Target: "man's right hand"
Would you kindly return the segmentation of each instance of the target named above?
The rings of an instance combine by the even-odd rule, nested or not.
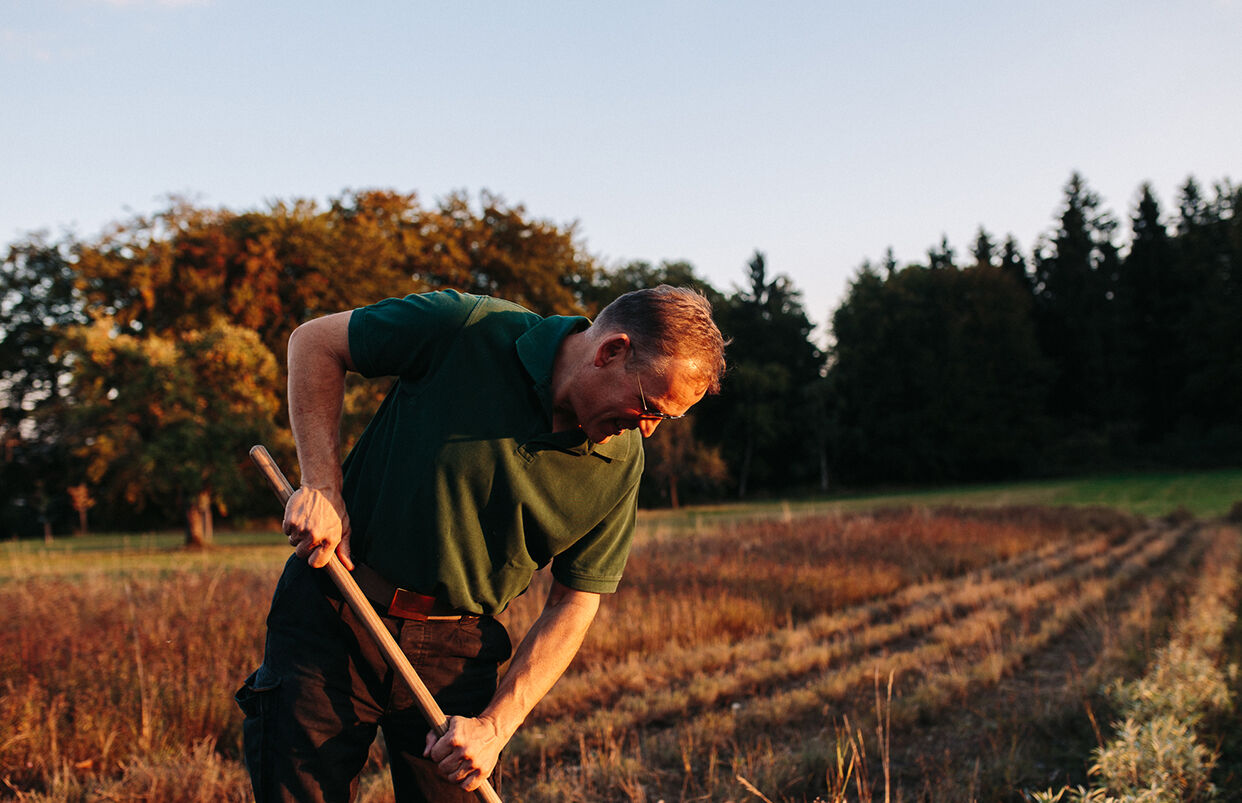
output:
[[[286,506],[283,528],[298,556],[308,560],[309,565],[319,569],[328,564],[331,554],[335,551],[345,568],[352,571],[354,567],[349,550],[350,526],[345,504],[339,493],[303,487],[297,490],[290,498]]]

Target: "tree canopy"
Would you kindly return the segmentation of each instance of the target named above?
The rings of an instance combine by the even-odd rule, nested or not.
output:
[[[918,482],[973,479],[1020,474],[1030,461],[1047,392],[1049,367],[1038,350],[1030,313],[1031,302],[1021,286],[999,267],[985,264],[964,269],[911,265],[882,280],[872,269],[863,270],[853,282],[846,300],[833,315],[834,344],[829,381],[834,460],[839,477],[852,483],[886,481]]]
[[[5,316],[0,336],[0,398],[3,402],[3,525],[11,532],[29,532],[42,521],[63,521],[70,507],[67,488],[87,483],[98,503],[93,517],[106,525],[131,526],[183,514],[194,540],[210,534],[210,511],[255,509],[252,478],[244,475],[247,446],[264,439],[285,465],[294,466],[280,379],[289,333],[304,320],[389,297],[447,287],[504,296],[545,314],[585,312],[598,267],[577,239],[575,227],[533,218],[522,207],[485,192],[476,206],[457,193],[428,210],[411,194],[374,190],[345,193],[324,206],[305,200],[273,203],[266,211],[207,210],[174,198],[163,211],[114,224],[96,240],[50,243],[36,235],[10,246],[0,277],[0,304]],[[347,442],[360,431],[385,383],[350,383],[345,424]]]
[[[244,470],[249,448],[256,443],[276,443],[281,390],[274,357],[253,331],[220,320],[205,329],[184,331],[171,336],[118,334],[112,320],[104,318],[70,332],[65,345],[73,352],[70,389],[74,401],[67,426],[73,455],[81,461],[87,482],[113,505],[125,504],[140,513],[151,506],[171,517],[184,510],[188,542],[201,546],[211,541],[213,508],[227,513],[229,501],[254,498]]]
[[[444,288],[506,297],[542,314],[593,314],[625,291],[666,283],[697,288],[711,301],[729,345],[722,394],[705,399],[686,420],[662,426],[648,443],[649,468],[640,497],[646,505],[822,490],[845,486],[1007,478],[1112,467],[1237,465],[1242,439],[1242,191],[1226,180],[1205,188],[1189,177],[1167,213],[1149,185],[1140,186],[1125,230],[1083,176],[1074,173],[1064,187],[1050,227],[1025,254],[1013,234],[999,239],[982,226],[961,252],[945,237],[928,249],[925,263],[900,265],[890,249],[877,264],[863,263],[831,317],[831,331],[818,338],[794,282],[758,250],[739,264],[740,284],[722,292],[684,262],[600,264],[578,237],[576,224],[545,221],[493,194],[454,194],[428,207],[413,193],[379,190],[349,191],[324,203],[293,199],[256,210],[205,209],[175,198],[153,215],[122,220],[91,240],[30,235],[9,245],[0,269],[0,537],[81,528],[87,521],[106,527],[166,526],[181,519],[192,542],[209,540],[213,514],[267,515],[271,503],[245,466],[248,445],[265,441],[283,464],[295,469],[281,380],[289,332],[304,320],[393,296]],[[350,380],[343,428],[346,447],[374,410],[388,383]]]

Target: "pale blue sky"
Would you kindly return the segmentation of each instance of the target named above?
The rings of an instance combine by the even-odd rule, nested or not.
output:
[[[920,260],[943,234],[965,255],[980,224],[1000,239],[1014,233],[1025,251],[1052,226],[1068,175],[1078,169],[1119,218],[1128,218],[1140,183],[1151,180],[1168,211],[1184,178],[1242,180],[1242,0],[834,3],[836,2],[264,2],[260,0],[0,0],[0,243],[37,229],[93,236],[107,222],[160,208],[169,192],[238,211],[289,198],[325,199],[351,187],[416,191],[427,206],[454,190],[495,192],[540,218],[577,223],[588,250],[612,266],[631,259],[687,259],[722,291],[742,282],[745,263],[757,247],[802,290],[811,319],[824,324],[863,259],[879,260],[891,244],[900,262]]]

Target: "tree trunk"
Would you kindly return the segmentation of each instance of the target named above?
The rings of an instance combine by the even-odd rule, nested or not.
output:
[[[742,464],[739,470],[738,495],[739,498],[745,498],[747,490],[748,478],[754,447],[754,440],[753,433],[748,432],[743,457]]]
[[[203,529],[203,522],[196,505],[191,504],[186,506],[185,510],[186,516],[186,530],[185,545],[190,548],[200,548],[205,547]]]
[[[186,506],[186,546],[190,548],[199,549],[205,548],[211,544],[213,537],[213,527],[210,492],[205,490],[198,493],[192,503]]]
[[[678,509],[680,506],[678,492],[678,479],[675,473],[669,476],[668,483],[670,505],[672,509]]]
[[[211,497],[209,492],[204,491],[199,497],[199,504],[204,526],[204,532],[205,542],[208,546],[214,542],[214,534],[213,509]]]
[[[828,456],[827,447],[820,443],[819,452],[820,474],[820,486],[821,492],[826,493],[830,487],[830,478]]]

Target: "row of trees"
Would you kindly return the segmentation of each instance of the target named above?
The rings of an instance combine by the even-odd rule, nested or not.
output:
[[[1242,450],[1242,214],[1242,191],[1223,181],[1208,198],[1192,178],[1180,188],[1176,212],[1166,217],[1149,185],[1142,186],[1133,214],[1129,244],[1118,243],[1118,222],[1078,174],[1067,182],[1056,228],[1038,241],[1026,260],[1011,237],[1000,247],[981,229],[968,259],[961,265],[946,242],[929,251],[927,264],[864,266],[832,320],[835,345],[828,371],[834,467],[845,482],[962,480],[1128,467],[1236,465]]]
[[[510,298],[542,313],[593,313],[621,292],[662,282],[696,286],[711,298],[731,346],[725,392],[698,405],[693,421],[663,428],[648,444],[647,503],[874,483],[996,478],[1139,461],[1185,464],[1235,459],[1242,441],[1239,280],[1242,234],[1239,191],[1223,182],[1208,199],[1192,179],[1181,189],[1177,212],[1167,220],[1148,187],[1136,205],[1131,243],[1117,243],[1117,224],[1078,175],[1067,184],[1057,226],[1025,257],[1012,237],[999,247],[982,228],[964,264],[945,240],[928,252],[927,264],[864,264],[832,318],[831,347],[819,350],[796,287],[755,252],[740,287],[722,293],[683,262],[602,267],[584,248],[574,228],[539,220],[487,193],[474,204],[459,194],[426,208],[415,195],[381,191],[346,193],[323,206],[309,201],[278,203],[263,211],[208,210],[175,199],[160,213],[119,223],[94,239],[30,237],[10,245],[0,273],[1,536],[84,526],[87,517],[111,527],[160,526],[183,514],[192,540],[209,539],[213,510],[249,515],[270,513],[271,501],[245,463],[248,445],[264,441],[287,467],[294,463],[283,406],[284,343],[300,321],[388,296],[448,287]],[[347,390],[346,439],[360,431],[386,383],[357,381]]]

